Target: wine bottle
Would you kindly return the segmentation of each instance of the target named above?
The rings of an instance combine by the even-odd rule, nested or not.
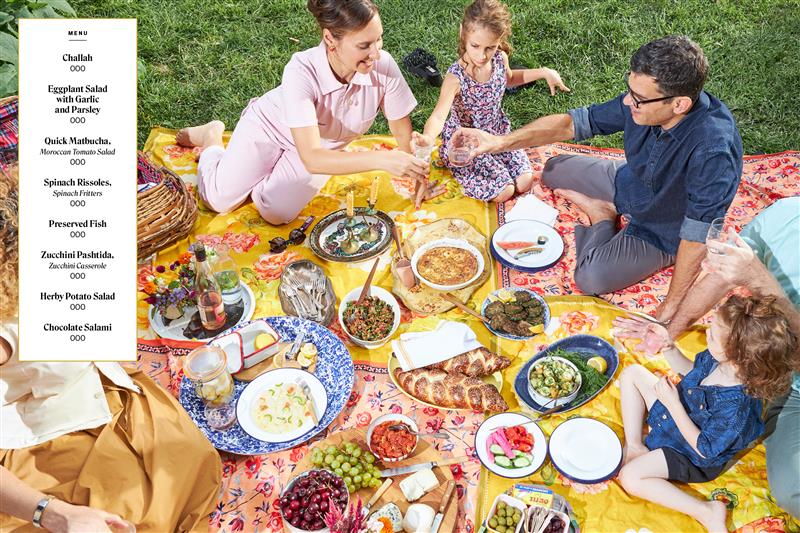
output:
[[[203,328],[207,330],[217,330],[225,324],[227,318],[221,291],[213,273],[211,266],[206,260],[206,252],[202,243],[195,243],[194,250],[196,262],[195,283],[195,290],[197,298],[197,304]]]

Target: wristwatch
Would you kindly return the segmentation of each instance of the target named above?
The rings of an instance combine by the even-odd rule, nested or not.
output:
[[[38,502],[35,510],[33,514],[32,522],[34,526],[38,528],[42,528],[41,519],[44,511],[48,505],[55,497],[51,495],[47,495]]]

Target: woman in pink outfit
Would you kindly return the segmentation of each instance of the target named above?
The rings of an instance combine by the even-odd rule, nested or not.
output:
[[[224,123],[217,121],[181,130],[176,137],[179,145],[203,147],[198,166],[198,187],[203,200],[217,212],[230,212],[250,195],[262,217],[272,225],[291,222],[324,185],[330,175],[380,170],[425,182],[428,164],[410,154],[412,127],[409,115],[417,103],[393,58],[381,49],[383,30],[377,8],[371,0],[308,0],[307,6],[322,30],[322,42],[317,47],[294,54],[284,69],[281,85],[262,96],[251,100],[243,112],[226,149],[223,144]],[[348,153],[340,149],[369,129],[379,109],[383,112],[401,150]]]

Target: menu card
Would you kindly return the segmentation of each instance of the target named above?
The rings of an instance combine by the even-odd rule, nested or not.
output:
[[[19,358],[25,361],[115,361],[136,360],[136,21],[123,19],[19,19],[20,222],[19,226],[20,262]]]

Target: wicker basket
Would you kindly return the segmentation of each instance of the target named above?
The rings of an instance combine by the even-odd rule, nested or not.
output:
[[[198,214],[196,201],[179,176],[164,167],[158,168],[140,151],[138,163],[138,184],[141,186],[149,183],[149,187],[137,194],[137,212],[138,258],[142,259],[186,237],[192,229]]]

